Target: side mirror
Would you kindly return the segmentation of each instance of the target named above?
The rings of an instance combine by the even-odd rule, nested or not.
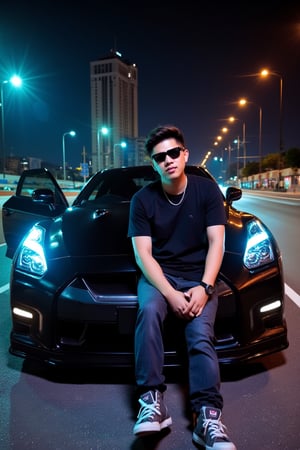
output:
[[[242,196],[242,190],[238,188],[234,187],[228,187],[226,191],[226,195],[225,198],[227,203],[230,204],[235,201],[239,200]]]
[[[55,199],[53,191],[49,189],[37,189],[33,191],[32,196],[33,201],[36,202],[47,204],[53,204],[55,203]]]

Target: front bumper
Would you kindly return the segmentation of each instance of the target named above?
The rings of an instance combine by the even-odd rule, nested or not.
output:
[[[48,364],[61,366],[130,367],[134,365],[134,328],[137,308],[136,285],[136,272],[124,272],[110,275],[78,276],[59,291],[52,291],[51,286],[41,285],[33,280],[32,285],[28,284],[28,277],[15,279],[11,286],[12,308],[16,307],[32,312],[32,320],[13,314],[13,326],[11,334],[10,353],[21,357],[37,359]],[[288,347],[287,328],[283,313],[283,293],[281,289],[282,283],[277,271],[269,272],[269,277],[261,277],[259,281],[248,282],[237,290],[224,281],[218,282],[219,306],[215,327],[216,337],[215,345],[220,364],[226,365],[245,362],[283,350]],[[171,326],[166,325],[165,336],[165,366],[176,366],[181,363]],[[272,311],[261,313],[261,307],[280,299],[282,306]]]

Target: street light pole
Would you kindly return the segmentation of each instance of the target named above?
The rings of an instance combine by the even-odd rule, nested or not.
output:
[[[116,148],[119,147],[123,148],[123,149],[127,147],[127,146],[126,142],[122,141],[123,142],[114,144],[113,148],[114,162],[114,167],[121,167],[122,165],[122,158],[119,158],[117,156]],[[119,160],[121,159],[121,161]]]
[[[97,129],[97,171],[100,171],[101,166],[100,163],[100,142],[99,131],[101,130]]]
[[[278,77],[280,81],[279,100],[280,117],[279,118],[279,147],[278,166],[278,170],[280,170],[281,166],[281,157],[284,149],[283,140],[283,76],[280,74],[276,72],[271,72],[267,69],[264,69],[260,71],[260,76],[264,78],[270,75],[270,76],[274,76]]]
[[[236,172],[237,180],[239,180],[239,166],[240,150],[240,138],[238,135],[237,140],[237,157]]]
[[[103,127],[97,129],[97,171],[100,171],[101,167],[100,160],[100,149],[101,145],[100,144],[100,134],[101,132],[101,136],[107,135],[109,131],[107,127],[103,126]],[[105,163],[104,146],[103,147],[103,168],[105,167]]]
[[[262,171],[262,109],[259,105],[259,172],[261,175]]]
[[[246,156],[247,158],[246,153],[246,124],[247,123],[243,122],[243,167],[245,170],[246,164]]]
[[[65,148],[65,136],[68,135],[72,136],[73,138],[76,134],[76,132],[74,131],[71,131],[63,133],[62,138],[62,148],[63,166],[63,180],[66,181],[66,165]]]
[[[259,110],[259,153],[259,173],[261,173],[262,169],[262,110],[261,106],[260,106],[253,102],[247,100],[243,98],[244,99],[240,99],[239,103],[241,106],[245,106],[248,103],[254,104],[254,105],[258,106]]]
[[[5,178],[5,162],[6,158],[5,147],[5,125],[4,120],[5,122],[4,111],[4,85],[10,83],[15,87],[18,88],[22,86],[22,80],[19,76],[15,75],[14,75],[8,80],[4,80],[1,82],[0,89],[0,96],[1,118],[1,144],[2,156],[2,160],[3,178]]]
[[[246,151],[246,125],[245,121],[243,121],[242,130],[242,136],[243,154],[243,166],[244,170],[246,166],[246,160],[247,156]],[[245,105],[246,100],[242,99],[238,102],[241,106]],[[229,120],[230,122],[234,122],[236,120],[240,120],[233,117],[230,117]],[[238,154],[239,152],[239,137],[238,139]]]
[[[5,136],[4,117],[4,90],[3,88],[7,81],[3,81],[1,84],[1,96],[0,100],[1,104],[1,140],[2,160],[2,166],[3,178],[5,178]]]
[[[242,131],[242,141],[240,140],[240,136],[238,136],[237,141],[237,179],[239,179],[240,164],[239,164],[240,156],[240,145],[242,142],[243,148],[243,168],[245,168],[246,162],[246,124],[247,123],[243,122]],[[239,119],[233,116],[232,116],[228,118],[229,123],[233,123],[237,121],[241,122],[241,119]]]
[[[282,76],[278,76],[280,77],[280,134],[279,141],[280,139],[279,146],[280,153],[279,158],[279,170],[280,168],[280,162],[281,156],[283,152],[284,147],[283,144],[283,78]]]

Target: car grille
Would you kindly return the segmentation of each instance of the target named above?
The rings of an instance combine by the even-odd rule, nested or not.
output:
[[[74,289],[81,291],[86,295],[87,291],[94,302],[91,306],[91,314],[87,316],[82,316],[70,320],[70,315],[66,312],[61,314],[56,328],[57,332],[56,341],[58,347],[66,349],[79,349],[89,352],[133,352],[133,339],[137,305],[136,290],[136,274],[117,273],[109,275],[77,279],[69,287],[73,290],[72,297],[76,296]],[[217,348],[232,347],[237,346],[237,339],[234,335],[236,330],[236,313],[235,298],[233,292],[224,282],[220,281],[217,286],[219,294],[219,307],[215,327],[216,339],[215,344]],[[184,339],[178,338],[178,329],[170,319],[165,322],[165,349],[167,353],[177,350],[180,342],[184,342]],[[64,294],[66,298],[65,304],[71,304],[68,300],[68,290]],[[60,317],[64,315],[69,318]]]

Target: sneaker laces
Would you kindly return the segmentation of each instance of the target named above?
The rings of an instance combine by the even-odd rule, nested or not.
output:
[[[221,438],[229,440],[228,439],[228,437],[226,433],[226,427],[220,420],[204,419],[203,426],[205,435],[208,432],[212,439]]]
[[[145,419],[151,419],[156,414],[161,415],[160,406],[159,402],[157,399],[157,392],[153,403],[149,404],[145,402],[140,397],[139,402],[141,405],[137,418],[141,421]]]

